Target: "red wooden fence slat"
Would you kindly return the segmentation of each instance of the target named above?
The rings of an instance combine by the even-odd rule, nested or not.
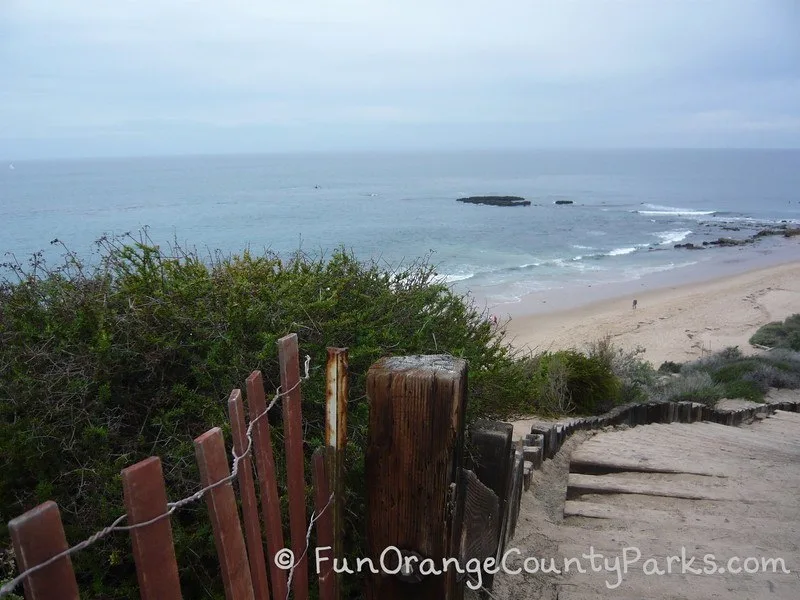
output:
[[[270,599],[258,508],[254,485],[252,459],[249,455],[240,459],[238,473],[239,491],[241,499],[246,541],[254,590],[255,600],[266,600]],[[230,421],[234,448],[237,456],[243,456],[248,444],[241,390],[236,389],[231,392],[228,403]]]
[[[312,459],[312,474],[314,493],[316,518],[315,525],[317,533],[317,546],[320,563],[319,567],[319,582],[320,600],[334,600],[335,594],[334,588],[335,576],[333,569],[333,560],[334,554],[333,549],[334,537],[332,505],[329,505],[330,497],[330,490],[326,471],[325,448],[318,448],[314,453]],[[317,558],[317,551],[313,555]]]
[[[253,431],[254,445],[254,454],[259,482],[259,487],[261,498],[261,506],[267,544],[271,586],[273,596],[281,600],[286,599],[288,592],[287,573],[275,564],[275,557],[284,547],[280,504],[269,422],[266,415],[255,423]],[[262,414],[267,409],[262,375],[260,371],[253,371],[246,381],[248,407],[251,420]]]
[[[308,560],[305,552],[306,542],[306,509],[301,399],[297,334],[290,334],[278,340],[278,344],[281,385],[281,390],[287,393],[282,399],[287,475],[287,487],[289,499],[289,515],[291,543],[296,563],[292,583],[295,600],[308,600]]]
[[[228,482],[207,492],[205,496],[214,534],[215,542],[227,600],[254,600],[254,595],[248,559],[232,484]],[[195,439],[195,451],[202,484],[204,488],[231,475],[221,429],[215,427]]]
[[[140,591],[141,600],[178,600],[182,597],[170,521],[168,517],[144,527],[130,530],[130,534]],[[122,470],[121,475],[122,479],[124,500],[128,524],[133,525],[148,521],[167,512],[167,498],[161,461],[158,457],[150,457]]]
[[[18,566],[21,572],[36,566],[64,551],[68,548],[59,509],[55,502],[47,501],[9,522],[9,527]],[[80,597],[70,558],[66,556],[51,565],[29,576],[24,580],[25,596],[27,600],[73,600]]]

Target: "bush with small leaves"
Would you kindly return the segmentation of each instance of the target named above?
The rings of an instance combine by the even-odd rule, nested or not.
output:
[[[531,396],[530,380],[496,328],[473,305],[436,280],[434,268],[424,260],[389,270],[338,251],[329,257],[254,255],[200,257],[196,252],[176,247],[167,252],[145,240],[101,239],[98,262],[90,267],[68,252],[64,263],[52,268],[37,254],[29,265],[3,265],[8,275],[0,284],[0,547],[10,547],[5,522],[49,498],[61,507],[68,539],[74,543],[101,529],[123,513],[120,470],[152,454],[162,457],[170,499],[187,496],[199,488],[192,439],[211,427],[222,426],[228,439],[226,397],[255,369],[263,370],[268,394],[279,385],[276,340],[287,333],[298,333],[301,354],[312,356],[312,378],[303,385],[305,443],[309,452],[323,443],[325,347],[349,347],[350,384],[346,548],[352,556],[363,552],[363,459],[368,410],[365,394],[365,374],[372,363],[386,355],[449,353],[469,361],[470,415],[508,415],[528,403]],[[222,598],[217,559],[203,502],[180,511],[171,519],[185,596],[192,598]],[[109,536],[73,558],[84,598],[131,598],[137,595],[128,537]],[[278,441],[282,433],[278,413],[273,428]],[[284,481],[284,464],[278,462],[279,481]]]

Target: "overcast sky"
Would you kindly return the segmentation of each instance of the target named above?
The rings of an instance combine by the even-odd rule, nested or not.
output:
[[[800,0],[224,0],[185,2],[174,0],[0,0],[0,158],[274,151],[577,147],[800,147]]]

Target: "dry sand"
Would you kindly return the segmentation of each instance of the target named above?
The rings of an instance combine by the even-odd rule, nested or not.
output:
[[[781,557],[791,573],[730,574],[719,571],[712,575],[675,572],[661,577],[644,574],[641,568],[632,568],[618,589],[608,589],[605,582],[617,580],[607,572],[576,574],[574,564],[571,573],[497,575],[491,597],[500,600],[535,598],[546,600],[587,600],[597,598],[664,600],[757,599],[794,600],[800,596],[800,581],[798,577],[800,510],[796,497],[800,489],[800,414],[778,412],[773,417],[737,428],[710,423],[648,425],[629,429],[624,427],[596,432],[576,432],[553,459],[545,462],[541,471],[535,472],[532,490],[524,494],[515,538],[509,544],[524,556],[548,559],[579,558],[591,548],[608,556],[618,556],[626,546],[642,549],[642,561],[652,558],[664,565],[668,556],[678,555],[684,546],[689,556],[715,555],[721,565],[730,557]],[[569,474],[572,455],[586,461],[587,456],[618,463],[618,472],[600,476]],[[579,492],[577,497],[566,502],[568,485]],[[609,493],[608,483],[619,486],[616,493]],[[627,470],[633,460],[639,471]]]
[[[665,360],[682,362],[732,346],[738,346],[743,352],[753,351],[747,340],[761,326],[771,321],[782,320],[791,314],[800,312],[800,261],[705,282],[674,286],[637,293],[635,297],[638,302],[637,309],[632,308],[633,295],[603,301],[564,311],[524,315],[525,305],[521,305],[506,328],[515,347],[536,350],[580,349],[588,343],[610,335],[617,346],[630,350],[639,346],[645,348],[644,358],[657,367]]]

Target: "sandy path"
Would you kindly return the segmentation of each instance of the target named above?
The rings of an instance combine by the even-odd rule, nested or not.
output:
[[[580,348],[589,342],[610,335],[616,344],[629,350],[641,346],[647,350],[643,356],[657,367],[665,360],[682,362],[731,346],[738,346],[744,351],[751,350],[748,339],[761,325],[800,312],[800,261],[789,264],[761,269],[723,279],[650,291],[637,295],[638,306],[634,311],[631,296],[601,302],[567,311],[513,317],[506,329],[515,347],[538,349]]]
[[[523,556],[562,559],[581,556],[592,548],[612,559],[621,556],[624,548],[638,548],[643,556],[622,578],[619,589],[608,589],[606,582],[617,583],[617,573],[610,571],[591,572],[587,558],[582,561],[588,572],[553,574],[497,575],[492,596],[502,600],[533,598],[579,600],[598,598],[666,600],[757,599],[793,600],[800,597],[800,547],[798,543],[800,527],[800,414],[779,412],[773,417],[739,428],[708,423],[653,425],[574,436],[537,475],[532,492],[524,494],[517,533],[509,546],[518,548]],[[683,547],[701,563],[705,554],[714,554],[717,568],[733,557],[781,557],[790,573],[682,573],[679,565],[672,574],[646,575],[642,564],[651,557],[663,568],[670,556],[680,555]],[[570,456],[620,456],[620,471],[602,475],[569,473]],[[652,472],[630,472],[624,465],[630,452],[635,452],[644,465],[652,463]],[[680,472],[692,464],[709,473],[701,474]],[[610,486],[627,492],[607,493]],[[678,472],[662,472],[667,467],[678,467]]]

